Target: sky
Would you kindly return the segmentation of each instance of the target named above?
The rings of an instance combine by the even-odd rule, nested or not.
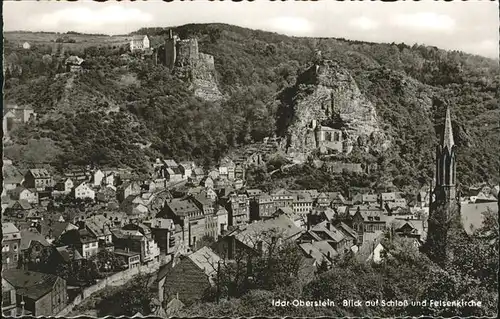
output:
[[[431,45],[450,50],[459,50],[492,58],[499,59],[499,6],[497,1],[479,0],[468,1],[438,2],[429,0],[388,3],[367,1],[339,2],[331,0],[305,1],[280,1],[258,0],[252,2],[212,1],[202,0],[165,2],[160,0],[115,1],[96,2],[92,0],[82,0],[73,2],[49,0],[36,1],[32,0],[15,1],[3,0],[4,30],[52,31],[59,32],[73,31],[89,33],[124,34],[134,31],[142,27],[164,27],[175,26],[191,23],[224,23],[296,36],[319,37],[336,37],[364,41]]]

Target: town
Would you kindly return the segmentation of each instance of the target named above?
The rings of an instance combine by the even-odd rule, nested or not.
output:
[[[90,167],[66,170],[62,175],[55,175],[45,168],[33,168],[21,173],[12,161],[3,158],[2,225],[2,314],[7,315],[60,316],[69,314],[72,309],[92,294],[116,282],[122,284],[138,273],[154,273],[157,298],[165,315],[172,315],[186,304],[201,299],[205,289],[213,285],[214,266],[222,260],[233,260],[242,252],[262,253],[272,245],[282,245],[286,242],[297,245],[311,271],[334,264],[340,257],[350,254],[360,261],[379,263],[383,257],[384,246],[381,241],[386,231],[411,240],[415,248],[422,246],[427,239],[429,207],[434,200],[429,187],[421,189],[411,202],[403,192],[361,193],[348,195],[337,192],[323,192],[313,189],[276,189],[268,192],[246,186],[245,175],[248,162],[240,155],[236,161],[227,157],[208,171],[192,162],[177,162],[172,159],[158,159],[150,164],[154,173],[147,179],[138,179],[131,170]],[[471,233],[482,226],[482,211],[497,210],[499,185],[483,185],[457,191],[464,231]],[[450,114],[448,109],[442,145],[453,149]],[[449,173],[445,179],[440,179],[438,170],[435,186],[452,184]],[[8,110],[8,114],[25,117],[25,113]],[[196,285],[189,281],[194,277]]]

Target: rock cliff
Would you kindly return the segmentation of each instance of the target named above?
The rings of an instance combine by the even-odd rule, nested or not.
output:
[[[191,88],[194,92],[194,95],[207,101],[217,101],[222,99],[223,97],[217,85],[214,58],[212,55],[202,53],[198,53],[197,46],[196,46],[195,54],[191,53],[186,58],[180,51],[174,69],[174,73],[183,79],[191,83]]]
[[[298,76],[295,86],[282,92],[280,97],[281,101],[278,117],[278,133],[287,137],[287,153],[292,157],[301,158],[318,148],[320,136],[318,130],[325,129],[332,132],[339,132],[340,136],[335,152],[350,153],[354,147],[361,147],[367,151],[371,149],[382,151],[389,147],[390,142],[380,127],[380,123],[374,106],[360,91],[356,83],[347,70],[343,69],[336,62],[325,60],[316,63]]]

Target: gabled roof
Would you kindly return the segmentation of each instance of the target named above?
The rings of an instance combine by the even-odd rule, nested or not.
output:
[[[8,234],[15,233],[19,232],[19,229],[12,223],[2,223],[2,233],[4,234]]]
[[[18,269],[9,269],[2,272],[2,277],[6,280],[16,288],[16,294],[23,295],[35,300],[39,299],[48,293],[52,290],[55,283],[59,277],[55,276],[55,275],[37,272]]]
[[[211,276],[216,273],[217,267],[217,263],[222,259],[218,255],[213,252],[210,248],[205,246],[193,253],[187,256],[190,260],[194,262],[200,269],[204,271],[207,276],[211,279]]]
[[[68,246],[63,246],[59,247],[56,247],[56,250],[63,260],[67,263],[71,262],[73,259],[76,260],[80,260],[84,258],[81,255],[78,251],[78,250]]]
[[[33,176],[35,178],[49,178],[51,177],[47,169],[30,169],[29,171]]]
[[[320,223],[311,228],[311,231],[316,232],[322,232],[326,234],[330,239],[336,241],[334,242],[339,242],[345,239],[345,235],[340,231],[334,227],[331,223],[327,221],[324,221]]]
[[[28,210],[32,209],[32,207],[30,203],[25,200],[18,200],[11,202],[11,203],[9,207],[11,208],[15,208],[18,204],[22,210]]]
[[[33,241],[36,241],[46,247],[50,246],[50,245],[46,240],[38,231],[28,230],[21,230],[21,239],[20,250],[24,250],[28,249]]]
[[[357,233],[353,229],[343,222],[341,222],[335,227],[342,231],[345,235],[349,236],[355,239],[357,238]]]
[[[234,235],[234,237],[244,244],[252,248],[254,243],[267,235],[276,236],[280,236],[285,240],[301,233],[301,229],[287,216],[282,214],[277,217],[265,220],[257,221],[247,225],[242,226],[236,229],[227,235]]]
[[[381,197],[383,201],[391,200],[395,200],[397,196],[396,197],[396,193],[392,192],[388,192],[390,193],[381,193]]]
[[[194,212],[200,212],[199,208],[193,203],[190,201],[186,199],[179,198],[175,198],[169,200],[165,203],[175,215],[181,216],[185,216],[190,214]]]
[[[377,202],[377,195],[375,194],[363,194],[362,197],[362,201],[365,202]]]

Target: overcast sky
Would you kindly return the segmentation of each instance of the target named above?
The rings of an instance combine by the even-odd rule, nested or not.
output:
[[[409,1],[393,3],[371,2],[339,2],[327,0],[320,0],[316,2],[257,0],[253,2],[209,2],[205,0],[165,2],[158,0],[138,1],[134,2],[110,0],[104,3],[82,0],[77,2],[24,0],[16,2],[12,1],[3,1],[4,30],[56,31],[60,32],[73,31],[92,33],[124,34],[146,26],[159,26],[164,27],[180,25],[188,23],[203,23],[218,22],[298,36],[342,37],[350,39],[377,42],[404,42],[410,45],[414,43],[432,45],[447,49],[456,49],[493,58],[498,58],[499,34],[499,10],[497,1],[477,0],[473,1],[435,2],[431,0],[416,2]]]

